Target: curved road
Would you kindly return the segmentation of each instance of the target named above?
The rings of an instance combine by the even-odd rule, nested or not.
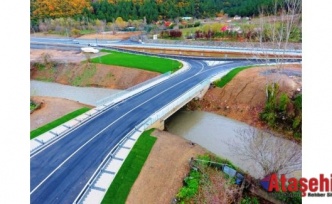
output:
[[[243,66],[253,64],[253,62],[246,60],[227,63],[210,67],[202,61],[190,59],[181,59],[190,64],[190,69],[148,89],[121,102],[114,105],[95,118],[82,125],[57,141],[38,152],[30,156],[30,202],[34,204],[45,203],[72,203],[95,171],[98,166],[113,147],[129,132],[137,125],[156,111],[191,88],[213,75],[222,71],[227,71],[239,66]]]

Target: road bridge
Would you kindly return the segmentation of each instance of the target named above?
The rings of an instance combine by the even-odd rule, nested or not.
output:
[[[91,112],[86,114],[86,119],[77,119],[79,124],[72,127],[64,125],[60,128],[66,129],[62,135],[54,131],[50,133],[55,137],[48,142],[37,139],[41,146],[32,150],[30,157],[30,203],[64,203],[83,202],[87,197],[87,192],[92,189],[104,193],[107,189],[89,184],[94,184],[92,178],[97,178],[97,172],[103,171],[110,175],[114,175],[114,171],[109,171],[103,168],[110,157],[114,163],[123,159],[113,156],[123,150],[118,147],[126,147],[130,149],[127,145],[132,144],[137,138],[141,132],[152,127],[163,128],[163,121],[178,109],[194,98],[202,97],[209,86],[211,82],[233,69],[237,67],[257,64],[257,61],[243,60],[233,61],[229,61],[211,66],[202,60],[185,58],[183,60],[188,66],[186,70],[169,76],[165,79],[159,81],[151,86],[146,86],[133,94],[124,96],[120,99],[105,103]]]

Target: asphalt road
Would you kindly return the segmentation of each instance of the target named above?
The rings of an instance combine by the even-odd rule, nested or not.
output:
[[[113,147],[129,132],[137,125],[153,113],[197,84],[217,73],[223,71],[230,70],[236,67],[248,65],[255,63],[247,60],[232,62],[211,67],[200,60],[187,59],[182,59],[190,64],[190,69],[140,93],[126,100],[116,104],[100,115],[76,129],[46,148],[30,157],[30,203],[34,204],[47,203],[72,203],[95,171],[98,166]]]
[[[142,48],[161,48],[159,47],[172,49],[195,50],[216,51],[239,52],[246,52],[270,54],[290,54],[298,56],[302,56],[302,51],[298,50],[279,50],[257,48],[225,47],[202,46],[174,44],[170,45],[164,44],[151,43],[143,44],[135,41],[129,40],[115,40],[89,39],[84,39],[64,38],[30,37],[30,48],[40,48],[54,46],[59,48],[61,45],[63,49],[68,49],[68,47],[77,48],[89,46],[95,46],[93,47],[102,46],[128,46]]]

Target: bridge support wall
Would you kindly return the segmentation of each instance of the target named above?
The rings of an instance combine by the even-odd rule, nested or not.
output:
[[[164,113],[164,115],[159,118],[161,119],[159,119],[146,128],[146,130],[153,128],[159,129],[160,130],[164,130],[165,126],[165,120],[175,113],[176,112],[183,107],[192,100],[194,99],[195,100],[202,99],[209,88],[209,85],[205,86],[203,86],[201,90],[191,97],[189,97],[181,102],[182,103],[178,104],[171,108],[168,108],[174,105],[175,104],[171,103],[166,107],[163,109],[168,109],[168,111]]]

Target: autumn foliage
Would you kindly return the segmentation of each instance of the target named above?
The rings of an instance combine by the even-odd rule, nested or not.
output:
[[[78,14],[82,13],[82,12],[84,8],[91,9],[90,1],[88,0],[34,0],[33,5],[34,9],[33,14],[35,17],[44,18],[50,17],[52,18],[67,17],[71,17]]]

